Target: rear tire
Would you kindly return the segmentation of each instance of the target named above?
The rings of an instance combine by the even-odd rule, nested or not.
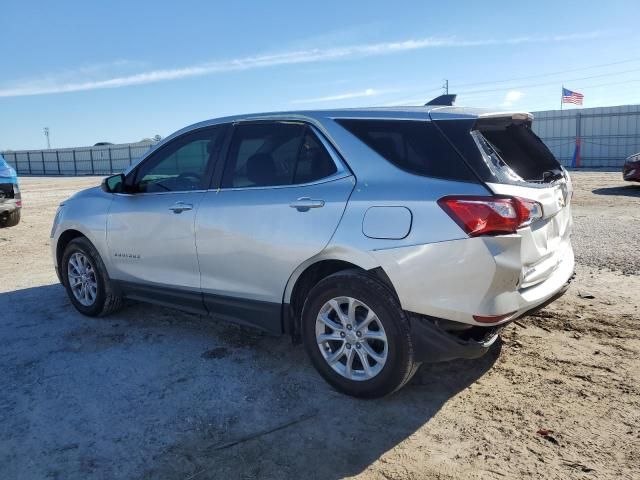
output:
[[[60,273],[69,298],[76,309],[81,313],[88,316],[104,316],[114,312],[122,306],[122,297],[117,294],[109,278],[105,267],[98,252],[88,239],[83,236],[72,240],[65,248],[59,268]]]
[[[378,398],[395,392],[409,381],[417,369],[408,320],[397,299],[390,289],[375,278],[360,270],[347,270],[338,272],[323,279],[311,290],[303,306],[301,331],[305,348],[315,367],[325,380],[339,391],[355,397],[366,398]]]
[[[19,224],[21,217],[21,209],[17,209],[12,212],[4,216],[0,217],[0,228],[6,228],[15,226]]]

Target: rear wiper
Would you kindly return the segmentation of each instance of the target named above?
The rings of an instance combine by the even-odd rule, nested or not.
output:
[[[542,182],[546,182],[548,180],[554,180],[560,178],[563,176],[561,171],[555,170],[547,170],[543,172],[543,178]]]

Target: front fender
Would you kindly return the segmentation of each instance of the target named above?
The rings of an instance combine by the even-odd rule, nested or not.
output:
[[[106,229],[109,210],[113,197],[99,189],[88,189],[73,197],[61,206],[54,222],[51,234],[51,246],[54,263],[57,267],[57,259],[58,245],[65,232],[75,231],[86,237],[96,248],[101,257],[109,275],[111,276],[113,267],[108,254]]]

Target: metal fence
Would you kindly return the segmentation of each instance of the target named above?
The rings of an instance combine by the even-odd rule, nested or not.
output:
[[[626,157],[640,151],[640,105],[628,105],[628,106],[546,111],[534,113],[533,129],[542,139],[562,164],[569,167],[584,168],[621,167]],[[576,155],[576,145],[578,145],[578,151]]]
[[[621,167],[626,157],[634,153],[640,152],[640,105],[534,112],[533,129],[543,140],[563,165],[576,168]],[[2,152],[6,161],[16,169],[19,174],[46,175],[106,175],[123,171],[149,149],[152,144],[146,143],[127,144],[77,148]],[[576,145],[580,146],[576,153]]]
[[[70,175],[74,176],[87,175],[106,175],[124,171],[150,148],[153,144],[147,143],[127,144],[74,148],[2,152],[3,156],[8,163],[15,168],[18,174],[45,175]]]

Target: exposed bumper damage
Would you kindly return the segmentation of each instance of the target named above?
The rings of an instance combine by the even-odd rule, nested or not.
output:
[[[431,317],[480,326],[487,326],[475,320],[474,315],[497,316],[511,314],[503,323],[519,317],[550,299],[564,287],[574,273],[574,254],[569,242],[553,246],[552,266],[544,265],[545,276],[532,285],[529,281],[531,268],[523,259],[530,248],[518,234],[493,237],[481,237],[375,251],[371,254],[377,259],[394,286],[404,310]]]
[[[414,314],[410,315],[411,323],[411,332],[417,361],[427,363],[443,362],[455,359],[473,359],[484,355],[495,342],[502,327],[472,327],[463,331],[447,331],[439,319]]]
[[[543,303],[521,313],[508,322],[495,326],[471,326],[417,314],[409,312],[411,331],[417,361],[427,363],[443,362],[455,359],[473,359],[478,358],[485,354],[497,340],[502,329],[509,323],[514,320],[531,314],[543,308],[563,295],[567,290],[575,275],[574,273],[561,289]]]

